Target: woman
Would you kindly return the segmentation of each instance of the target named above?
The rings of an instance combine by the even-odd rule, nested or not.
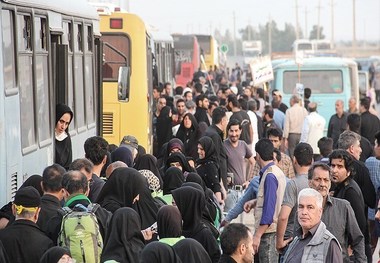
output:
[[[172,119],[171,117],[172,115],[170,107],[166,106],[164,107],[163,107],[161,111],[157,117],[156,131],[157,137],[158,149],[161,149],[162,146],[172,138],[172,127],[171,125]]]
[[[136,162],[134,168],[137,170],[149,170],[159,179],[160,183],[160,189],[162,189],[163,183],[163,182],[157,163],[157,158],[154,156],[150,154],[142,154]]]
[[[132,168],[121,167],[114,170],[99,194],[97,201],[102,207],[113,213],[118,209],[122,207],[129,207],[134,209],[139,215],[141,219],[141,223],[143,230],[156,222],[156,217],[160,204],[152,197],[151,192],[148,187],[146,178],[136,170]]]
[[[182,234],[182,218],[178,208],[170,205],[165,205],[160,208],[157,215],[157,230],[159,237],[159,241],[167,244],[172,246],[184,238],[181,234]]]
[[[197,165],[196,169],[198,173],[204,181],[207,187],[211,189],[215,195],[219,203],[219,204],[223,204],[221,192],[220,177],[219,178],[217,155],[216,149],[214,143],[210,137],[205,136],[201,138],[198,142],[198,152],[199,158],[197,161]]]
[[[199,242],[191,238],[187,238],[177,242],[173,247],[176,252],[182,261],[182,263],[211,263],[211,260],[207,252]]]
[[[195,159],[198,157],[197,150],[197,144],[198,140],[201,136],[198,127],[198,123],[194,116],[190,113],[186,113],[181,123],[177,133],[176,137],[182,141],[184,145],[185,151],[186,156],[189,156]]]
[[[121,146],[114,150],[111,154],[111,158],[112,162],[121,161],[125,163],[128,167],[133,167],[133,157],[132,153],[127,147]]]
[[[159,242],[153,242],[149,244],[143,249],[143,250],[141,254],[140,263],[182,263],[178,256],[175,252],[173,248],[166,244]]]
[[[163,188],[163,194],[162,198],[168,205],[172,205],[172,196],[171,194],[172,190],[179,188],[185,182],[185,178],[182,172],[179,168],[175,167],[172,167],[168,168],[163,179],[164,183]]]
[[[69,250],[65,248],[57,246],[56,246],[47,250],[43,255],[40,260],[40,263],[53,263],[68,262],[66,263],[74,262],[72,258]]]
[[[183,229],[182,234],[187,238],[192,238],[198,241],[204,247],[212,261],[213,262],[218,262],[220,255],[220,250],[216,239],[213,235],[211,231],[202,221],[202,214],[205,207],[205,198],[203,192],[193,187],[189,186],[183,186],[171,192],[176,204],[182,216],[183,222]]]
[[[178,168],[182,171],[185,176],[185,178],[187,174],[195,171],[190,165],[187,161],[187,160],[184,154],[180,152],[173,152],[168,158],[165,165],[160,171],[164,177],[164,175],[167,169],[173,166]]]
[[[139,215],[133,209],[125,207],[116,210],[112,217],[109,227],[109,230],[105,240],[101,258],[101,262],[106,262],[109,260],[114,260],[118,262],[139,262],[139,256],[145,244],[143,236],[141,232],[141,225]]]
[[[59,164],[67,170],[72,161],[72,147],[70,134],[68,132],[68,128],[73,118],[73,113],[70,108],[66,105],[62,104],[56,104],[56,114],[55,137],[55,163]]]

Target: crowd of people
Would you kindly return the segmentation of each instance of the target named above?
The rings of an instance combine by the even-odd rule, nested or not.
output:
[[[328,122],[327,138],[324,134],[326,120],[319,114],[310,90],[306,89],[303,100],[297,94],[291,97],[288,108],[282,100],[281,92],[272,89],[269,97],[265,87],[253,87],[247,82],[241,82],[235,67],[233,79],[209,73],[218,81],[211,85],[201,73],[196,74],[192,83],[185,88],[176,87],[173,91],[170,82],[154,89],[154,154],[147,154],[134,135],[125,135],[119,145],[109,144],[104,138],[97,136],[88,138],[83,145],[85,154],[83,158],[72,160],[69,127],[74,114],[66,105],[57,105],[56,128],[56,163],[45,168],[41,175],[30,176],[17,191],[14,199],[0,209],[0,262],[139,262],[261,262],[371,262],[380,231],[379,226],[378,190],[380,186],[380,121],[373,111],[368,98],[362,98],[358,110],[353,100],[345,112],[343,100],[335,103],[335,112]],[[254,212],[253,230],[241,223],[232,222],[240,213]]]

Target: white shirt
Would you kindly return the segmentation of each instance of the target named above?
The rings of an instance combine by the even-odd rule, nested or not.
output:
[[[300,142],[305,142],[311,145],[314,154],[318,154],[320,153],[317,143],[318,145],[319,138],[320,140],[323,136],[324,129],[325,127],[326,121],[321,115],[316,112],[312,112],[304,119],[301,135]]]

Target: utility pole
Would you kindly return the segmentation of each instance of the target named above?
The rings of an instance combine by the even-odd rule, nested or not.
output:
[[[317,40],[320,40],[320,16],[321,4],[321,0],[319,0],[318,3],[317,10],[318,10],[317,14],[318,12],[317,30]]]
[[[236,20],[235,11],[233,11],[233,34],[234,50],[234,56],[236,57],[237,52],[236,39]]]
[[[295,31],[296,35],[296,39],[299,39],[299,23],[298,8],[298,0],[295,0],[295,4],[296,16],[296,27]]]
[[[354,55],[356,54],[356,45],[357,47],[356,38],[356,9],[355,11],[356,7],[356,3],[355,5],[356,0],[353,0],[353,32],[352,47]]]
[[[248,41],[252,40],[251,39],[251,22],[249,18],[248,23],[247,31]]]
[[[331,0],[330,4],[331,8],[331,44],[332,48],[335,48],[334,31],[334,0]]]
[[[307,6],[305,6],[304,14],[305,18],[305,22],[304,35],[305,38],[309,38],[307,37],[308,35],[308,29],[307,31],[308,27],[308,14],[309,12],[307,10]]]
[[[270,14],[269,16],[268,31],[268,54],[271,58],[272,48],[272,38],[271,34],[272,28],[272,20]]]

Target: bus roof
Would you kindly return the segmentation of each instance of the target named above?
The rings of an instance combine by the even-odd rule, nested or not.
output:
[[[351,59],[347,58],[329,57],[312,57],[310,58],[304,58],[303,61],[303,65],[301,65],[301,69],[305,69],[321,67],[337,67],[348,66],[349,64],[356,63]],[[276,60],[272,61],[273,69],[284,68],[296,68],[299,66],[295,63],[295,59],[284,59],[282,60]]]
[[[152,28],[150,28],[149,31],[154,41],[159,42],[164,42],[173,43],[173,38],[170,34],[170,33],[164,31],[160,31],[156,29]]]
[[[4,3],[7,3],[15,5],[28,7],[45,9],[46,10],[64,14],[66,15],[87,18],[95,20],[98,20],[98,15],[95,8],[89,5],[86,0],[65,0],[61,1],[53,0],[55,1],[49,0],[0,0]]]

